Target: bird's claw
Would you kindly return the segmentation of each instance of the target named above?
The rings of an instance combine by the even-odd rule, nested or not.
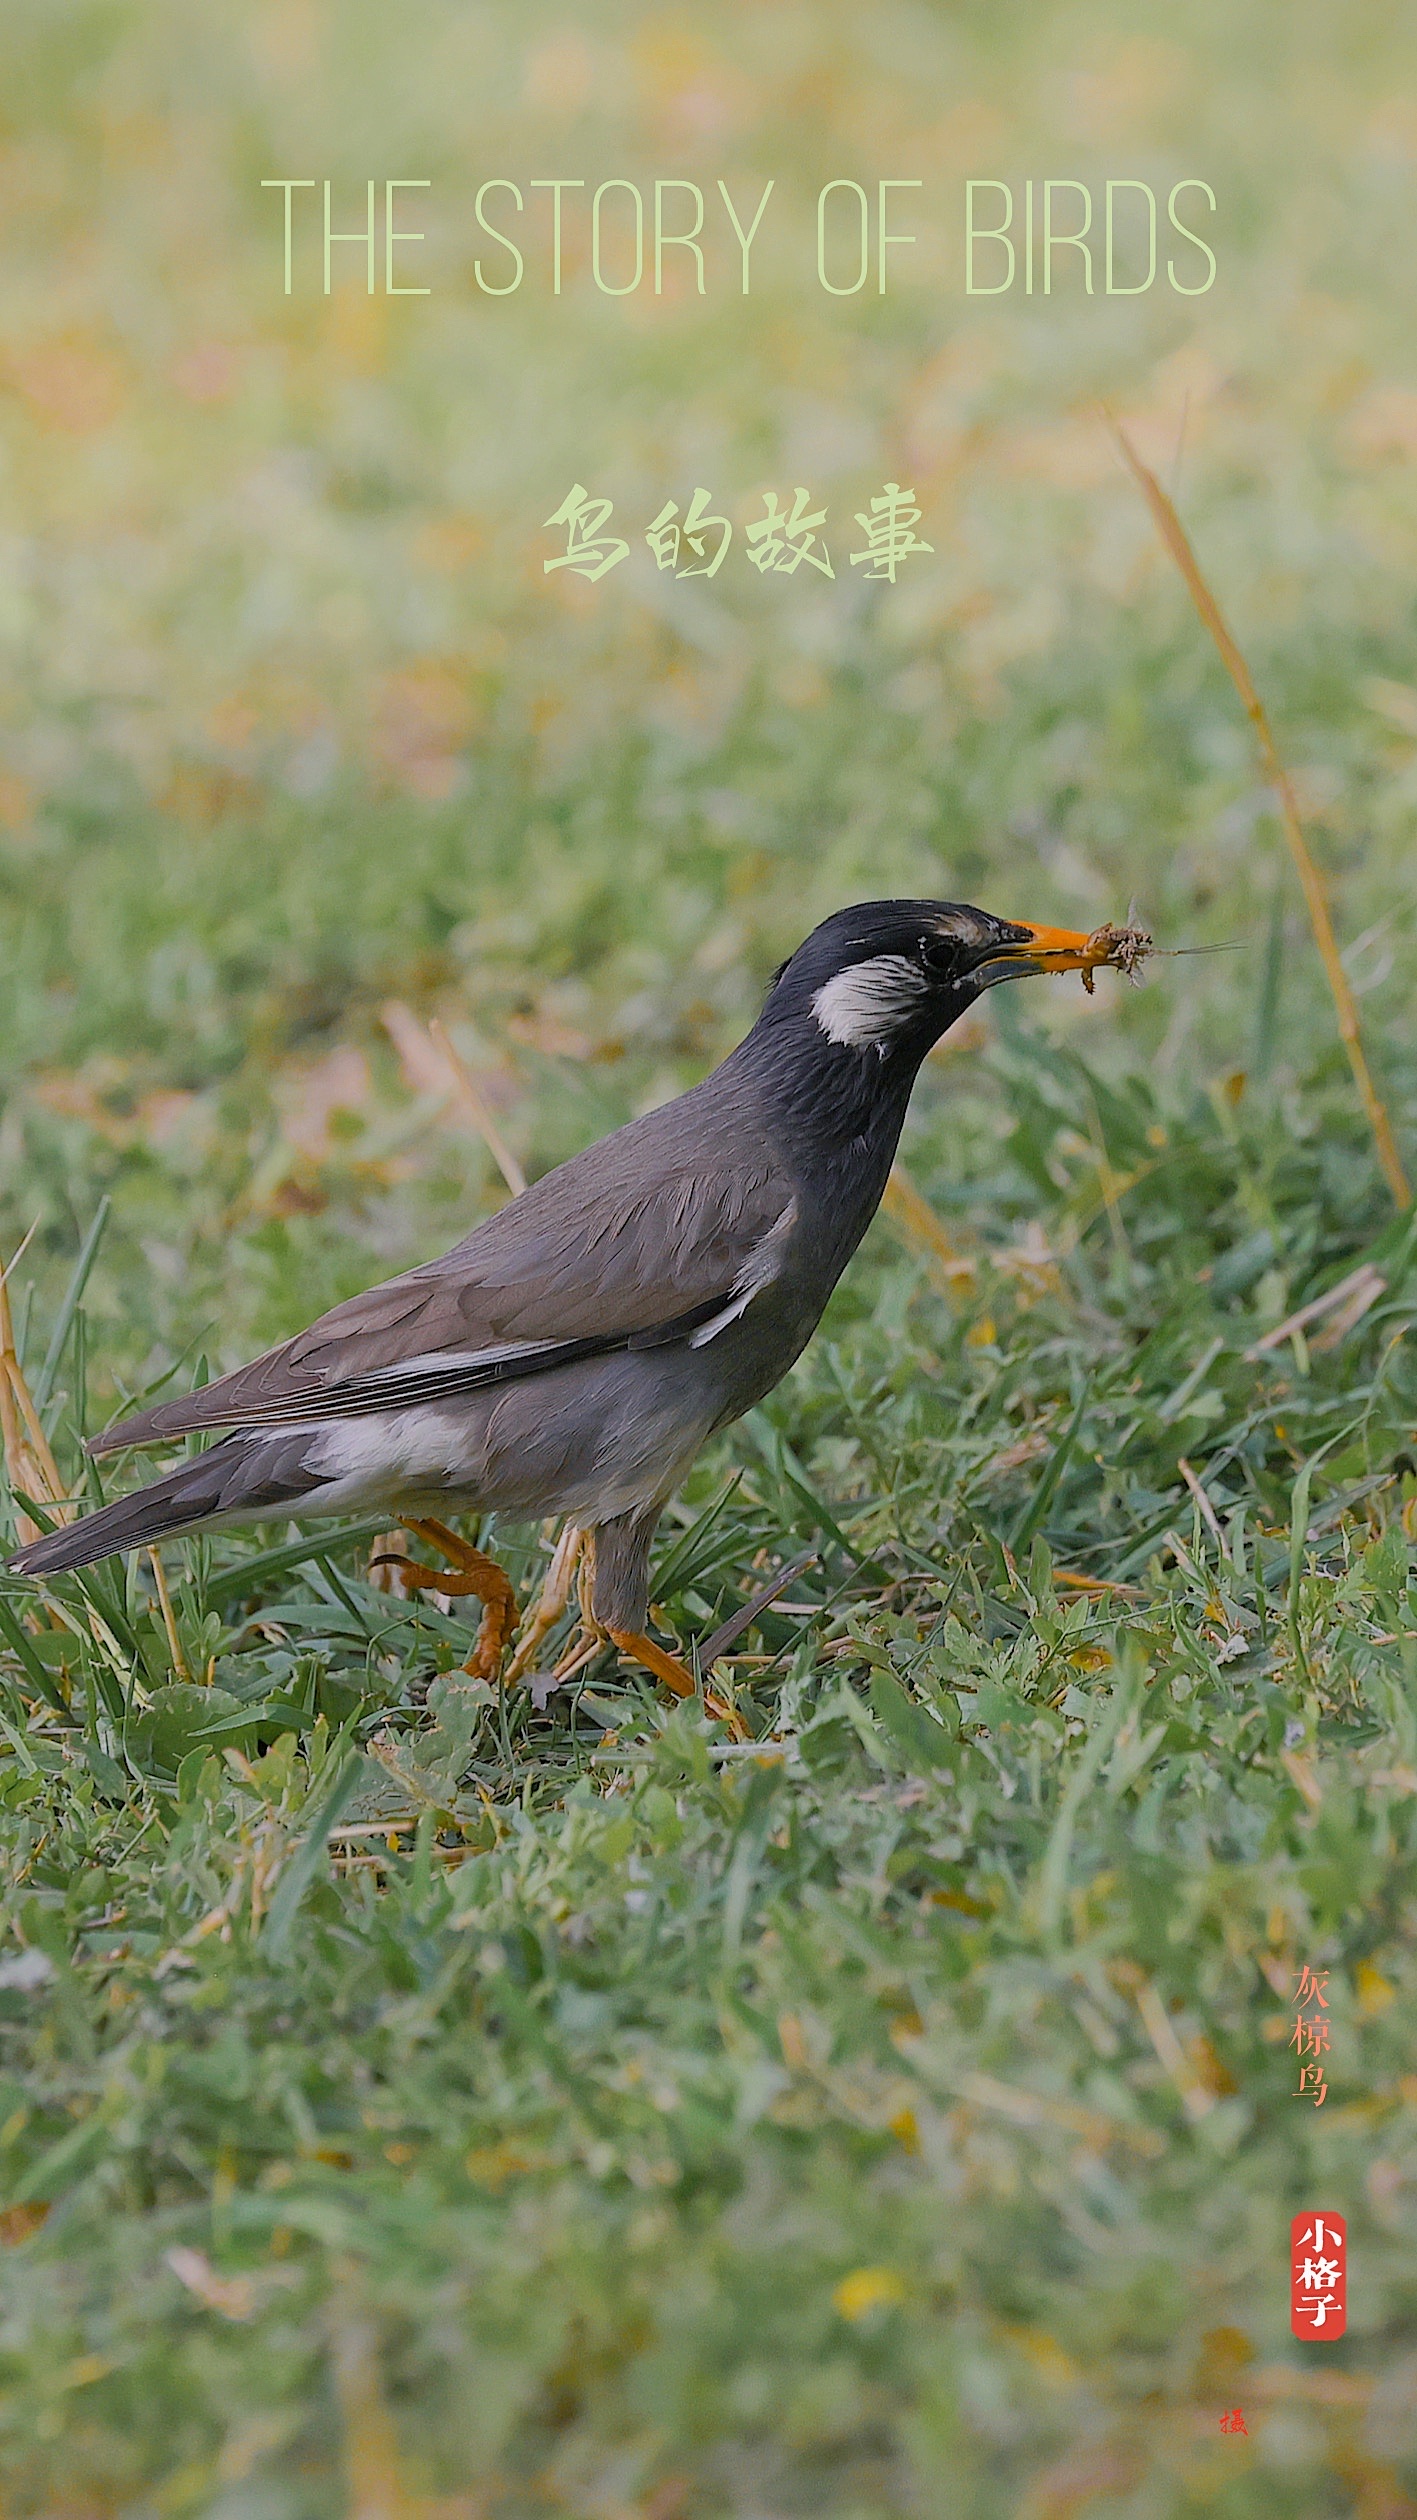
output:
[[[408,1519],[404,1527],[441,1551],[451,1562],[451,1567],[440,1569],[400,1557],[395,1560],[402,1581],[416,1590],[430,1590],[454,1597],[475,1596],[485,1605],[477,1642],[464,1667],[469,1676],[493,1681],[498,1675],[508,1634],[517,1616],[517,1600],[510,1581],[497,1562],[439,1522],[431,1519]]]
[[[676,1698],[686,1700],[700,1694],[692,1673],[680,1659],[669,1652],[643,1631],[607,1629],[606,1633],[612,1643],[669,1687]],[[704,1686],[702,1693],[705,1709],[725,1725],[734,1741],[743,1741],[752,1737],[739,1711],[716,1691]]]

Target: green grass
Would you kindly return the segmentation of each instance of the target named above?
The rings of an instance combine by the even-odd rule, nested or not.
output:
[[[1387,1222],[1352,1120],[1298,1127],[1323,1085],[1165,1096],[1045,1042],[1020,994],[996,1046],[927,1076],[909,1153],[975,1267],[949,1300],[881,1227],[802,1367],[755,1418],[707,1455],[666,1529],[658,1596],[671,1629],[701,1635],[791,1553],[817,1556],[746,1638],[736,1687],[763,1749],[741,1751],[603,1662],[541,1712],[461,1680],[466,1627],[367,1584],[368,1536],[219,1540],[170,1556],[185,1659],[213,1688],[175,1687],[148,1583],[107,1569],[58,1588],[73,1623],[22,1635],[26,1588],[5,1586],[7,1966],[1,2135],[17,2233],[5,2330],[4,2462],[22,2508],[81,2491],[104,2508],[329,2510],[364,2452],[335,2375],[373,2360],[410,2491],[479,2492],[497,2512],[600,2508],[1013,2511],[1023,2493],[1080,2490],[1138,2510],[1338,2511],[1339,2476],[1381,2471],[1367,2399],[1409,2332],[1416,1656],[1410,1561],[1413,1231]],[[1308,2400],[1282,2285],[1288,2214],[1314,2201],[1351,2215],[1354,2329],[1325,2359],[1351,2392]],[[236,1278],[264,1245],[254,1335],[336,1285],[328,1209],[306,1229],[249,1227],[223,1253]],[[1343,1343],[1246,1353],[1284,1311],[1369,1253],[1387,1289]],[[1332,2092],[1322,2110],[1298,2099],[1285,2005],[1302,1960],[1332,1971]],[[75,1363],[125,1284],[100,1244],[50,1407],[71,1464]],[[115,1252],[154,1203],[146,1167],[123,1160]],[[1237,2400],[1271,2449],[1258,2470],[1217,2429]],[[521,1583],[545,1555],[525,1531],[498,1536]],[[1083,1597],[1055,1585],[1055,1566],[1127,1588]],[[1207,1488],[1221,1542],[1178,1477],[1182,1455]],[[207,1174],[182,1193],[215,1232]]]
[[[1176,491],[1298,775],[1382,1091],[1417,1170],[1412,394],[1412,35],[1383,12],[1015,13],[642,12],[398,11],[187,12],[132,0],[14,15],[0,155],[7,219],[0,735],[0,1246],[26,1365],[65,1479],[98,1493],[79,1440],[144,1391],[232,1365],[347,1293],[443,1248],[503,1194],[485,1147],[395,1055],[389,1001],[447,1022],[530,1173],[695,1078],[740,1035],[778,958],[844,899],[918,891],[1081,926],[1137,909],[1163,942],[1235,950],[1153,965],[1145,987],[1020,986],[923,1073],[903,1154],[958,1258],[948,1272],[882,1218],[789,1381],[701,1460],[660,1535],[659,1615],[687,1647],[810,1553],[728,1667],[752,1740],[741,1748],[604,1657],[542,1706],[467,1683],[468,1621],[369,1584],[370,1528],[229,1536],[165,1553],[187,1683],[177,1679],[146,1562],[0,1596],[0,2499],[43,2520],[537,2519],[830,2520],[1404,2520],[1417,2509],[1417,1438],[1417,1237],[1384,1192],[1236,701],[1094,416],[1104,394]],[[792,255],[822,180],[911,168],[1209,176],[1224,201],[1223,284],[1208,301],[966,303],[944,241],[886,304],[804,292]],[[746,306],[511,302],[493,321],[459,261],[483,174],[584,164],[774,174],[785,239]],[[577,477],[636,513],[702,478],[735,512],[804,474],[838,526],[887,478],[914,479],[936,560],[894,591],[757,582],[548,584],[536,525]],[[403,308],[282,299],[257,177],[297,165],[362,183],[371,128],[439,184],[438,291]],[[1330,2347],[1288,2333],[1287,2223],[1309,2207],[1350,2218],[1350,2332]],[[1329,2097],[1299,2099],[1290,2001],[1302,1963],[1330,1972]],[[1264,1347],[1271,1330],[1366,1263],[1371,1304]],[[549,1534],[489,1535],[525,1594]]]

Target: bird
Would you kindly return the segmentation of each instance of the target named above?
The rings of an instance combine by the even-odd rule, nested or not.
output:
[[[17,1574],[42,1579],[175,1536],[268,1518],[387,1513],[448,1561],[446,1568],[399,1560],[405,1583],[479,1598],[483,1617],[468,1669],[490,1679],[501,1672],[518,1605],[506,1572],[442,1519],[450,1512],[565,1521],[562,1539],[503,1679],[516,1677],[565,1605],[578,1556],[587,1624],[680,1697],[698,1694],[690,1666],[650,1632],[650,1551],[663,1508],[709,1437],[763,1400],[801,1355],[883,1196],[916,1077],[929,1050],[991,987],[1026,975],[1135,966],[1152,944],[1140,929],[1103,926],[1090,934],[1001,918],[965,903],[915,899],[866,901],[828,915],[776,971],[752,1029],[701,1083],[621,1126],[534,1181],[444,1254],[350,1298],[253,1362],[111,1425],[87,1446],[97,1456],[202,1433],[219,1439],[154,1481],[26,1544],[8,1562]],[[727,1720],[732,1711],[705,1689],[705,1703]]]

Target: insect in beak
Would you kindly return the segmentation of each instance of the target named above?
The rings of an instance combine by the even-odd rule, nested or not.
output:
[[[1026,941],[999,946],[989,958],[1029,972],[1080,972],[1087,992],[1092,993],[1094,973],[1098,967],[1115,967],[1132,977],[1153,949],[1151,934],[1137,927],[1106,924],[1088,933],[1017,922],[1028,930]]]

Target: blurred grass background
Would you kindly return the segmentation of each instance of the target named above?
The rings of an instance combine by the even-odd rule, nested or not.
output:
[[[206,1992],[170,2019],[154,1970],[297,1815],[295,1735],[227,1778],[93,1726],[77,1788],[63,1726],[27,1770],[17,1750],[8,1913],[47,1968],[0,1996],[13,2045],[16,2244],[4,2346],[17,2509],[1029,2513],[1412,2511],[1411,1622],[1402,1519],[1407,1314],[1379,1308],[1352,1346],[1290,1360],[1270,1432],[1251,1425],[1245,1349],[1386,1227],[1388,1214],[1247,731],[1098,415],[1105,399],[1173,490],[1294,765],[1387,1101],[1415,1161],[1413,802],[1417,802],[1417,32],[1399,7],[476,7],[19,0],[5,13],[0,87],[0,1245],[38,1355],[103,1194],[113,1199],[55,1442],[197,1354],[232,1363],[382,1273],[440,1249],[502,1191],[479,1137],[448,1124],[416,1025],[443,1019],[532,1172],[692,1079],[751,1019],[763,980],[811,922],[844,899],[893,889],[1083,926],[1126,912],[1170,943],[1240,940],[1144,988],[1037,989],[922,1080],[906,1155],[966,1256],[946,1303],[886,1226],[775,1421],[835,1499],[892,1485],[869,1544],[944,1547],[951,1481],[986,1478],[948,1532],[983,1593],[949,1688],[971,1700],[953,1778],[915,1805],[908,1715],[837,1697],[788,1823],[675,1729],[633,1770],[635,1825],[567,1800],[563,1732],[519,1734],[520,1770],[473,1736],[483,1789],[504,1808],[449,1893],[422,1853],[392,1858],[383,1902],[320,1892],[299,1994],[258,1949],[256,1894],[191,1963]],[[1122,1669],[1122,1629],[1158,1620],[1174,1806],[1073,1805],[1090,2038],[1052,2012],[1059,1956],[1049,1770],[1097,1706],[1075,1682],[1052,1731],[1036,1661],[1059,1651],[1046,1553],[1025,1582],[996,1546],[1043,1533],[1147,1599],[1079,1645],[1075,1668]],[[969,299],[961,246],[965,178],[1211,183],[1214,290]],[[478,292],[478,184],[498,175],[697,180],[708,197],[709,295],[596,292],[570,206],[564,294],[549,292],[546,199],[520,223],[529,276],[515,298]],[[1319,2381],[1293,2355],[1265,2272],[1287,2176],[1368,2217],[1365,2307]],[[428,298],[368,298],[353,248],[327,301],[299,195],[297,289],[282,291],[278,177],[329,175],[349,227],[369,176],[429,177],[402,265]],[[1349,1967],[1350,2089],[1302,2127],[1256,2009],[1293,1957]],[[889,296],[816,286],[819,185],[919,175]],[[742,528],[800,480],[827,509],[836,577],[759,578]],[[889,478],[913,486],[934,556],[871,588],[845,564],[855,515]],[[702,481],[736,544],[713,581],[657,576],[639,539],[653,515]],[[1165,2149],[1101,2166],[1097,2059],[1141,2038],[1140,2106],[1167,2086]],[[542,567],[573,479],[613,501],[634,558],[593,588]],[[559,2083],[530,1997],[504,1991],[502,2069],[469,2047],[461,1966],[533,1986],[580,1918],[558,1983]],[[1168,2087],[1124,1976],[1163,1980],[1221,2060]],[[755,1550],[796,1547],[792,1480],[745,1434],[743,1591]],[[1157,1532],[1191,1532],[1180,1451],[1242,1512],[1226,1573],[1202,1523],[1164,1580]],[[1329,1575],[1287,1521],[1294,1478],[1333,1435]],[[1027,2081],[1052,2097],[961,2137],[961,2074]],[[751,295],[716,203],[773,185]],[[899,2094],[891,2024],[940,2041],[930,2106]],[[929,1699],[897,1596],[861,1639]],[[1361,1794],[1336,1776],[1316,1851],[1310,1770],[1283,1762],[1370,1753]],[[272,1685],[247,1627],[212,1634],[237,1697]],[[640,1947],[644,1903],[699,1883],[668,1956]],[[1258,1665],[1220,1654],[1235,1597],[1259,1584]],[[355,1652],[330,1593],[300,1595],[353,1691]],[[1250,2448],[1213,2437],[1259,2354]],[[297,2183],[271,2239],[247,2138],[273,2192],[283,2142]],[[1132,1485],[1111,1465],[1135,1391],[1145,1462]],[[1229,1344],[1187,1417],[1185,1381],[1212,1331]],[[965,1432],[931,1451],[932,1371]],[[655,2030],[614,2008],[664,1973]],[[131,1930],[116,1976],[99,1965],[111,1903]]]
[[[1276,858],[1243,727],[1095,414],[1108,397],[1179,494],[1298,759],[1392,1094],[1411,1103],[1396,955],[1412,916],[1391,875],[1405,844],[1417,719],[1407,698],[1417,402],[1404,363],[1414,285],[1402,250],[1417,129],[1401,13],[1376,8],[1287,14],[1195,20],[1183,44],[1159,17],[1025,10],[1007,37],[984,12],[658,11],[369,10],[298,0],[272,9],[17,8],[6,37],[4,1036],[28,1090],[8,1104],[7,1227],[58,1270],[103,1177],[119,1188],[119,1231],[153,1230],[151,1148],[236,1196],[274,1130],[270,1071],[357,1124],[386,1083],[375,1009],[390,994],[477,1026],[483,1057],[507,1057],[511,1013],[582,1075],[520,1116],[530,1159],[550,1161],[599,1120],[686,1081],[749,1017],[762,976],[814,918],[855,890],[941,890],[1086,925],[1137,900],[1167,939],[1248,938],[1241,967],[1199,964],[1120,1013],[1054,1004],[1050,1020],[1122,1025],[1165,1074],[1250,1060],[1256,943],[1274,908]],[[963,180],[1054,172],[1141,175],[1159,193],[1197,171],[1217,190],[1218,287],[1183,301],[1164,281],[1144,299],[1087,298],[1063,275],[1052,300],[962,295]],[[565,293],[549,296],[546,195],[524,219],[529,274],[511,299],[477,291],[473,200],[488,174],[690,175],[709,195],[725,169],[741,205],[775,180],[746,301],[720,248],[705,299],[600,296],[586,267],[586,196],[568,196]],[[211,1204],[183,1188],[159,1268],[125,1289],[129,1357],[220,1312],[233,1350],[281,1329]],[[354,227],[369,173],[431,179],[399,200],[428,298],[367,297],[357,250],[320,295],[317,194],[297,195],[296,290],[283,297],[277,174],[331,175],[337,223]],[[916,173],[889,297],[830,298],[815,283],[814,197],[825,180]],[[370,1233],[389,1259],[445,1232],[449,1183],[380,1200],[377,1177],[319,1228],[288,1224],[340,1286],[362,1276]],[[742,552],[763,489],[801,480],[828,506],[838,579],[758,577]],[[738,520],[735,552],[713,582],[657,576],[639,539],[652,514],[702,480]],[[890,477],[915,487],[936,556],[873,588],[843,564],[855,510]],[[575,478],[611,497],[635,558],[596,587],[542,567],[558,542],[540,527]],[[1277,1039],[1316,1052],[1307,1004],[1291,990]]]

